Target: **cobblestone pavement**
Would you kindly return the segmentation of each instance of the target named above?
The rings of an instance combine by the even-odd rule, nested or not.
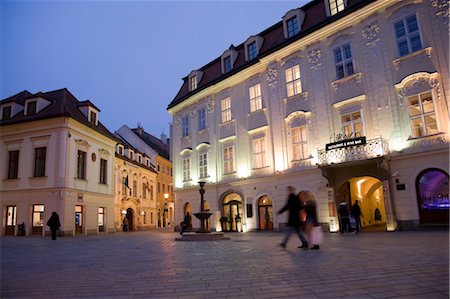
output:
[[[449,298],[449,231],[429,231],[378,233],[365,233],[354,235],[327,234],[320,250],[302,250],[297,248],[299,239],[292,237],[285,250],[279,247],[282,233],[262,233],[228,234],[232,240],[208,242],[175,242],[176,232],[146,231],[86,237],[66,237],[53,241],[49,238],[31,237],[2,237],[1,242],[1,298],[234,298]]]

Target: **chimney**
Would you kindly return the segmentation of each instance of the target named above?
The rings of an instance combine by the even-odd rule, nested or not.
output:
[[[161,138],[161,141],[165,144],[167,144],[167,137],[164,133],[163,131],[161,134],[160,140]]]
[[[143,132],[144,130],[142,125],[141,122],[138,122],[137,127],[137,131],[140,136],[144,135],[143,134]]]

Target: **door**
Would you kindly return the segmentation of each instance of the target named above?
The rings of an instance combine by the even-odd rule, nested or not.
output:
[[[16,221],[17,207],[15,206],[7,206],[6,213],[6,218],[5,235],[14,235],[15,231]]]
[[[128,220],[129,226],[128,228],[130,231],[133,230],[134,226],[133,219],[134,218],[133,215],[133,211],[130,207],[129,209],[128,207],[126,217]]]
[[[261,197],[258,203],[259,217],[259,229],[262,230],[273,230],[273,209],[271,200],[266,196],[262,197]]]
[[[78,206],[78,204],[75,208],[75,233],[78,234],[82,234],[83,232],[83,206]]]

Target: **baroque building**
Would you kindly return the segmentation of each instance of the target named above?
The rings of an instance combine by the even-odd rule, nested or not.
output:
[[[54,210],[59,214],[61,225],[60,231],[64,236],[84,235],[115,232],[113,175],[114,153],[117,140],[99,120],[100,109],[88,100],[79,102],[67,89],[33,94],[25,90],[0,102],[1,128],[0,146],[1,160],[1,175],[2,179],[0,183],[2,235],[45,235],[50,232],[46,223]]]
[[[287,186],[292,185],[298,190],[310,190],[317,199],[319,221],[333,232],[339,230],[336,211],[339,203],[346,202],[348,206],[358,201],[361,207],[363,228],[377,230],[416,229],[422,225],[448,225],[449,208],[448,189],[449,138],[448,65],[449,40],[448,33],[448,5],[445,1],[431,0],[400,1],[394,0],[314,0],[299,8],[292,9],[283,16],[282,20],[237,46],[232,45],[214,60],[183,78],[183,85],[167,108],[173,119],[171,147],[176,197],[176,221],[181,221],[185,213],[200,210],[197,181],[206,181],[205,197],[212,215],[210,224],[213,229],[238,231],[278,229],[286,222],[285,216],[275,214],[285,203]],[[195,227],[199,227],[198,219],[193,219]]]
[[[172,163],[170,157],[170,149],[169,140],[163,133],[160,140],[144,130],[144,128],[140,125],[136,128],[130,128],[124,124],[117,132],[125,141],[149,157],[151,165],[157,172],[155,193],[156,199],[156,227],[160,228],[172,226],[174,222],[174,199],[172,177]]]

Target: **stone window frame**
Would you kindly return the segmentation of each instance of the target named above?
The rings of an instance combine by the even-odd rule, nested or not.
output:
[[[302,10],[298,8],[299,9],[293,9],[289,11],[282,17],[283,21],[283,26],[284,38],[289,38],[296,35],[301,32],[303,23],[305,19],[305,12]],[[292,20],[292,19],[296,18],[297,22],[298,30],[294,35],[290,36],[288,33],[288,21]]]

